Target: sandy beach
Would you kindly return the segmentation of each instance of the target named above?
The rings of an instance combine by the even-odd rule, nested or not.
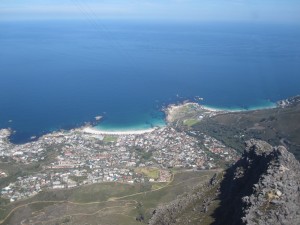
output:
[[[154,131],[154,130],[158,128],[152,128],[141,130],[137,130],[119,131],[105,131],[101,130],[91,127],[87,127],[83,128],[83,130],[84,133],[95,134],[99,134],[116,135],[137,135],[146,133],[150,133]]]
[[[215,108],[202,105],[201,104],[201,108],[203,108],[205,110],[214,112],[227,111],[229,110],[227,110],[219,109]]]
[[[248,109],[238,108],[233,109],[235,108],[230,109],[214,108],[209,106],[201,105],[202,108],[209,111],[216,112],[239,112],[252,111],[261,110],[270,109],[278,107],[275,103],[274,105],[265,106],[249,107]]]

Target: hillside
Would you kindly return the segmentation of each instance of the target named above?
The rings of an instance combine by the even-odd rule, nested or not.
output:
[[[157,209],[150,221],[150,225],[186,225],[184,224],[203,225],[209,224],[218,225],[263,224],[265,225],[288,224],[299,224],[300,218],[300,164],[291,153],[289,153],[284,146],[274,147],[263,141],[252,140],[246,142],[246,148],[241,159],[234,165],[225,171],[224,178],[216,175],[209,182],[202,186],[184,194],[176,200],[168,204]]]
[[[132,225],[145,224],[151,216],[154,209],[160,204],[165,204],[177,198],[178,195],[187,191],[191,191],[194,186],[200,185],[210,179],[216,171],[174,171],[174,175],[171,181],[167,183],[163,182],[157,182],[144,184],[138,183],[130,184],[115,182],[108,182],[83,186],[70,189],[47,190],[41,192],[35,196],[25,200],[5,204],[1,204],[0,219],[0,224],[14,225],[19,224],[44,224],[52,225],[56,224],[63,225],[77,225],[88,224],[92,225],[96,224],[111,225]]]
[[[278,107],[271,109],[257,110],[253,111],[233,112],[218,114],[214,116],[205,118],[191,127],[193,131],[205,133],[221,141],[226,145],[235,149],[243,149],[244,142],[252,138],[263,140],[273,145],[284,145],[289,151],[293,153],[298,160],[300,160],[300,97],[297,96],[292,98],[278,102]]]

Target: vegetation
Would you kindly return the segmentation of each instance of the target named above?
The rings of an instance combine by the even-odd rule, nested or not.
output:
[[[190,190],[199,183],[206,181],[211,177],[214,172],[210,171],[199,171],[195,172],[182,172],[175,175],[173,180],[169,183],[154,183],[145,189],[142,183],[133,185],[121,183],[106,183],[90,185],[72,189],[65,190],[47,191],[42,192],[32,198],[26,200],[7,204],[0,212],[0,221],[6,219],[1,224],[16,224],[27,217],[27,223],[38,223],[43,221],[43,224],[104,224],[117,225],[121,224],[126,225],[131,225],[140,224],[147,221],[151,216],[153,211],[159,204],[168,203],[184,192]],[[145,171],[153,176],[155,172],[150,170],[151,171]]]
[[[70,176],[70,179],[78,183],[80,183],[87,179],[87,176]]]
[[[27,224],[43,222],[45,224],[113,224],[135,225],[148,222],[153,212],[158,206],[172,202],[184,193],[190,191],[200,183],[208,180],[215,171],[188,171],[183,172],[177,169],[172,169],[175,175],[170,183],[155,183],[148,180],[159,178],[159,168],[136,168],[136,173],[142,173],[148,178],[144,183],[127,184],[114,182],[95,184],[72,189],[44,191],[29,199],[12,203],[5,199],[0,199],[0,224],[18,224],[25,218]],[[244,150],[244,142],[251,138],[262,139],[274,145],[284,145],[300,159],[300,116],[300,103],[289,107],[272,109],[221,114],[211,117],[206,117],[200,122],[196,119],[197,113],[192,110],[191,117],[187,115],[180,121],[183,128],[201,138],[199,134],[205,133],[221,141],[226,145],[240,151]],[[186,207],[179,215],[182,221],[201,222],[201,224],[210,224],[214,218],[210,216],[219,204],[217,200],[212,200],[207,212],[200,211],[194,205],[200,205],[208,199],[213,199],[217,190],[211,190],[205,193],[205,197],[199,199]],[[27,165],[23,165],[3,160],[0,164],[0,169],[8,173],[10,177],[0,178],[0,187],[6,186],[20,176],[34,173],[43,169],[44,162]],[[152,151],[145,152],[138,148],[134,151],[141,156],[141,161],[148,161],[152,156]],[[56,157],[57,151],[53,148],[45,161],[49,162]],[[103,142],[113,142],[117,140],[115,136],[106,135]],[[86,178],[73,176],[72,180],[80,182]],[[207,151],[208,156],[213,153]],[[206,151],[205,147],[200,147]]]
[[[33,163],[28,165],[20,164],[15,162],[11,162],[3,163],[0,162],[0,169],[6,172],[9,176],[8,176],[4,178],[0,178],[0,188],[2,188],[6,186],[11,182],[13,182],[18,178],[16,177],[24,176],[28,174],[32,174],[33,173],[41,170],[42,168],[40,163]]]
[[[145,162],[149,161],[152,157],[153,153],[152,153],[153,151],[152,150],[146,151],[141,148],[136,147],[135,149],[135,153],[141,157],[141,161],[144,162]]]
[[[111,135],[105,135],[103,141],[105,143],[113,142],[117,141],[117,136]]]
[[[199,122],[199,120],[195,119],[188,119],[183,121],[183,125],[190,127],[191,127]]]
[[[167,184],[165,183],[152,183],[151,188],[151,190],[156,190],[161,188],[165,186]]]
[[[218,192],[219,182],[222,178],[222,173],[218,173],[220,174],[215,176],[208,182],[204,183],[200,183],[197,185],[190,191],[185,192],[177,197],[176,199],[162,207],[156,209],[156,212],[149,222],[150,225],[179,224],[177,225],[193,224],[193,225],[197,224],[202,225],[210,224],[215,221],[212,215],[213,211],[219,206],[219,201],[216,197],[216,193]],[[215,180],[212,182],[210,181]]]
[[[273,145],[284,145],[295,155],[297,159],[300,159],[300,124],[297,122],[300,121],[300,103],[286,108],[278,108],[261,110],[240,112],[236,112],[218,115],[210,118],[206,118],[191,127],[196,131],[205,133],[221,141],[226,145],[235,149],[240,150],[244,149],[244,142],[252,138],[264,140]]]
[[[142,173],[149,178],[156,179],[160,178],[159,177],[159,169],[157,168],[150,168],[146,167],[142,167],[140,168],[136,168],[135,171],[137,173]]]

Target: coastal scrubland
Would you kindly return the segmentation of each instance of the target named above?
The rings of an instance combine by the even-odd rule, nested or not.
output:
[[[217,110],[213,111],[213,109],[202,106],[196,103],[186,103],[179,105],[175,105],[170,107],[166,110],[167,114],[167,120],[170,125],[181,131],[184,131],[193,136],[200,137],[205,134],[215,138],[227,146],[237,150],[241,154],[241,149],[244,149],[244,142],[252,138],[266,141],[273,145],[283,145],[289,149],[296,157],[298,159],[300,159],[300,97],[296,96],[285,100],[279,101],[277,107],[255,110],[245,110],[235,111]]]
[[[192,130],[205,133],[223,142],[227,146],[237,149],[243,149],[245,141],[251,138],[264,140],[273,145],[283,145],[288,148],[289,151],[293,153],[298,160],[300,159],[300,103],[295,103],[287,107],[278,107],[271,109],[237,112],[230,112],[223,114],[219,114],[212,117],[207,117],[192,126]]]

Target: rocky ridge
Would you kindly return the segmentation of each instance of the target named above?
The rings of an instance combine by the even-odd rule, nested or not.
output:
[[[194,213],[198,213],[203,215],[206,214],[211,206],[213,200],[216,196],[216,189],[220,181],[220,177],[215,174],[209,181],[194,187],[192,191],[181,195],[175,200],[165,206],[161,206],[154,210],[153,215],[148,224],[151,225],[174,225],[194,224],[195,220],[191,220],[189,216],[183,215],[190,210]],[[212,196],[207,195],[208,192],[213,192]]]
[[[252,139],[246,142],[246,147],[241,159],[224,172],[224,179],[212,179],[210,183],[193,193],[187,193],[169,204],[156,210],[149,224],[153,225],[190,224],[236,225],[247,224],[272,225],[282,224],[296,225],[300,225],[300,164],[290,152],[283,146],[274,147],[265,142]],[[190,219],[197,217],[197,221]]]
[[[264,225],[273,224],[300,224],[300,163],[295,159],[294,155],[288,152],[284,146],[274,147],[263,141],[252,140],[246,141],[246,149],[241,159],[233,166],[229,168],[224,179],[221,184],[220,192],[221,206],[216,210],[214,215],[216,219],[215,224],[230,224],[234,225],[241,224],[259,224]]]

